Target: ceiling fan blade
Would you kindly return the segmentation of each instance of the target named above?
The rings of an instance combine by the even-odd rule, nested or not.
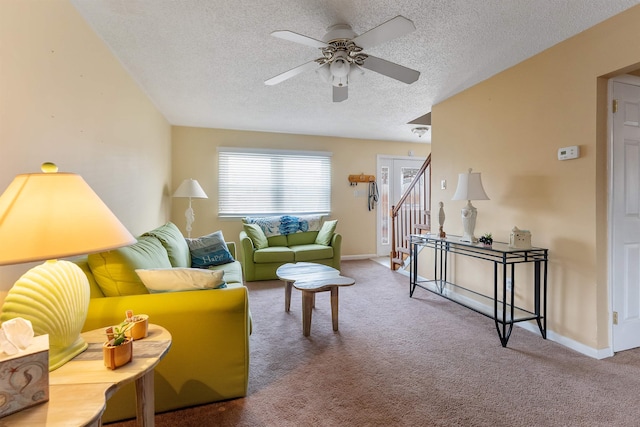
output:
[[[265,81],[265,85],[275,85],[281,82],[293,77],[306,71],[314,69],[318,67],[318,63],[313,60],[280,74],[273,77]]]
[[[391,40],[409,33],[416,29],[412,21],[402,16],[399,15],[382,24],[360,35],[353,39],[354,43],[365,50],[382,43]]]
[[[329,46],[325,42],[303,35],[291,31],[285,30],[278,30],[271,33],[272,36],[297,43],[305,45],[316,48],[323,48]]]
[[[348,86],[344,85],[346,86],[337,87],[339,86],[333,86],[333,102],[340,102],[345,101],[348,97]]]
[[[417,81],[420,75],[420,72],[385,60],[374,56],[368,55],[363,64],[362,67],[381,74],[403,82],[409,84]]]

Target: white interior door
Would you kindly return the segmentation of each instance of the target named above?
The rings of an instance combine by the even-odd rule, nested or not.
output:
[[[610,229],[611,233],[611,258],[612,302],[613,316],[612,339],[613,351],[620,351],[640,346],[640,78],[624,79],[625,83],[618,81],[613,82],[612,96],[617,104],[617,112],[612,113],[612,167],[611,176],[612,184]]]
[[[391,249],[391,226],[390,213],[392,206],[395,206],[407,187],[411,182],[423,164],[426,158],[404,157],[388,157],[378,156],[378,179],[379,199],[377,219],[377,256],[389,256]]]

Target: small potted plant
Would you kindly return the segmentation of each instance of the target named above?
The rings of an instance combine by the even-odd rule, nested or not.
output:
[[[133,327],[133,323],[124,321],[119,325],[106,328],[107,340],[103,345],[103,357],[105,366],[112,370],[124,365],[132,361],[133,353],[133,339],[126,336],[126,332]]]
[[[125,335],[133,339],[134,340],[138,340],[147,337],[148,333],[148,315],[144,314],[134,315],[132,310],[127,310],[126,315],[125,322],[133,325],[125,331]]]
[[[483,244],[485,246],[491,246],[493,242],[492,235],[491,233],[486,233],[481,237],[479,238],[479,242]]]

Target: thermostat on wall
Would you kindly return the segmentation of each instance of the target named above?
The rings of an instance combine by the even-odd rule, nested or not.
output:
[[[580,151],[579,146],[571,146],[569,147],[564,147],[559,149],[558,152],[558,160],[564,160],[575,159],[579,157],[580,155]]]

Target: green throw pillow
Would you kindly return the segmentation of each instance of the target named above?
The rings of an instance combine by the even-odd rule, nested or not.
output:
[[[148,236],[140,236],[135,244],[117,249],[89,255],[88,262],[95,279],[106,297],[116,296],[144,294],[150,293],[134,270],[138,269],[167,268],[172,267],[166,250],[158,239]]]
[[[190,250],[184,237],[176,225],[170,222],[143,234],[143,236],[152,236],[156,238],[160,241],[167,251],[170,262],[173,267],[186,268],[191,267],[191,259]]]
[[[328,221],[325,221],[322,226],[316,238],[315,243],[322,245],[329,246],[331,242],[337,224],[337,220],[332,220]]]
[[[244,229],[247,234],[252,241],[255,248],[258,249],[263,249],[268,247],[268,241],[261,227],[257,224],[243,224]]]

